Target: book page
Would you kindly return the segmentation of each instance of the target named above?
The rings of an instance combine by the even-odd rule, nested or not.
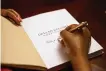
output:
[[[66,27],[72,24],[78,24],[78,23],[72,15],[65,9],[60,9],[62,10],[58,10],[50,12],[44,13],[34,16],[24,19],[23,20],[22,25],[24,29],[28,35],[29,37],[32,41],[32,42],[39,53],[45,64],[46,64],[47,68],[51,68],[55,66],[59,65],[68,61],[69,60],[66,53],[65,52],[60,44],[57,39],[60,37],[60,31],[64,29]],[[91,45],[90,52],[88,53],[92,53],[101,49],[103,48],[92,38],[93,42],[92,43],[92,47]]]
[[[39,54],[36,49],[32,43],[32,42],[29,38],[27,34],[26,34],[24,30],[21,26],[16,26],[12,24],[14,23],[12,23],[8,20],[5,18],[1,16],[1,22],[2,20],[1,27],[1,31],[0,29],[1,33],[1,43],[2,41],[1,45],[2,43],[1,48],[1,55],[2,53],[1,58],[1,63],[4,64],[17,65],[21,67],[24,66],[35,67],[37,66],[46,67],[41,58],[39,55]]]

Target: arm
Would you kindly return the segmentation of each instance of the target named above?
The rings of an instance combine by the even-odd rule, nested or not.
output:
[[[79,54],[77,56],[73,57],[70,58],[74,71],[91,71],[90,62],[89,64],[88,58],[83,56]]]
[[[70,25],[72,26],[68,26],[65,30],[61,31],[60,36],[61,34],[62,39],[63,37],[62,43],[65,47],[69,48],[70,52],[68,54],[70,58],[70,60],[72,64],[74,71],[91,71],[91,67],[88,60],[88,52],[90,45],[91,39],[91,35],[88,29],[85,27],[77,31],[73,32],[74,33],[69,32],[69,30],[76,27],[77,26],[79,25]]]

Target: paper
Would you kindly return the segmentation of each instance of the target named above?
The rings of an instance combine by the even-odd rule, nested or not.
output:
[[[60,9],[62,10],[58,10],[50,12],[44,13],[37,15],[24,19],[23,20],[22,25],[24,29],[28,35],[40,55],[47,67],[47,68],[51,68],[55,66],[59,65],[68,61],[67,55],[65,53],[62,49],[62,47],[58,41],[57,39],[59,38],[60,31],[69,25],[74,24],[78,24],[78,23],[69,12],[65,9]],[[92,45],[89,53],[91,53],[99,50],[103,48],[93,39],[92,40]]]

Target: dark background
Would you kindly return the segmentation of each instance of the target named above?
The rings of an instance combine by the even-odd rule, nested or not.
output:
[[[89,26],[88,26],[90,30],[93,37],[103,46],[105,53],[105,54],[102,55],[98,57],[91,59],[90,62],[97,65],[98,66],[104,69],[106,69],[105,60],[106,60],[106,31],[105,32],[106,28],[106,12],[105,14],[106,6],[106,0],[1,0],[1,8],[11,8],[17,11],[22,17],[23,18],[24,18],[34,15],[41,13],[50,11],[59,9],[66,8],[79,22],[86,21],[89,23]]]

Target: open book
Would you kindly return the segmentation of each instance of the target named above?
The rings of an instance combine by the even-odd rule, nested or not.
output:
[[[61,45],[58,41],[57,39],[61,36],[59,36],[60,31],[64,29],[66,27],[72,24],[78,24],[78,21],[75,20],[69,12],[65,9],[60,9],[55,11],[44,13],[34,16],[23,19],[22,23],[22,27],[18,27],[14,25],[9,21],[3,17],[1,17],[2,21],[2,28],[1,26],[2,35],[1,33],[2,39],[2,61],[1,59],[2,65],[8,65],[16,67],[29,68],[34,68],[40,70],[44,70],[49,69],[51,68],[59,65],[69,61],[67,55],[63,49]],[[91,54],[103,49],[92,37],[91,47],[90,48],[89,54]]]

